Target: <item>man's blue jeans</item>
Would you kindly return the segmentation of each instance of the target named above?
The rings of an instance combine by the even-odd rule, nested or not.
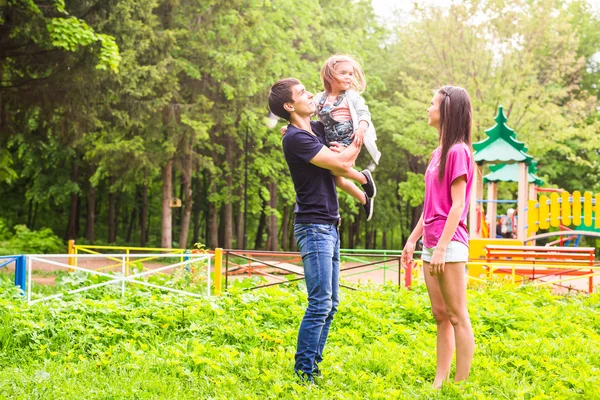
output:
[[[294,231],[298,248],[302,256],[308,297],[308,306],[299,329],[297,347],[297,351],[295,355],[295,369],[297,373],[303,373],[312,376],[315,366],[321,361],[330,326],[339,303],[340,244],[337,226],[328,224],[294,224]]]

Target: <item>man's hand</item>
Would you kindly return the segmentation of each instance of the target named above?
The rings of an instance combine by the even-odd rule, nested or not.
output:
[[[286,134],[287,130],[287,125],[286,127],[285,125],[281,127],[280,130],[281,135],[284,136]]]

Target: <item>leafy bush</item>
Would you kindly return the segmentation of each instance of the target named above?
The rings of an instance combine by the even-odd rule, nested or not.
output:
[[[0,219],[0,255],[37,254],[64,253],[65,247],[62,240],[52,232],[50,228],[45,228],[35,231],[31,231],[24,225],[16,225],[13,232],[7,227],[5,222]]]
[[[389,286],[343,292],[339,311],[333,323],[325,359],[321,366],[324,373],[317,386],[301,386],[292,374],[297,330],[307,302],[301,285],[244,291],[241,284],[222,297],[194,299],[128,287],[125,298],[105,292],[96,299],[93,294],[28,306],[25,302],[0,297],[0,390],[6,398],[75,399],[104,398],[322,399],[379,399],[416,398],[519,399],[600,398],[600,359],[594,349],[600,340],[600,295],[557,297],[544,290],[495,286],[469,291],[468,297],[477,346],[470,381],[459,385],[448,382],[440,392],[429,388],[435,372],[435,324],[425,289],[420,285],[410,292]]]

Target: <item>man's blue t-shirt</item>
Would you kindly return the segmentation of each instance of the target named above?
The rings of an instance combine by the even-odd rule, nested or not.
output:
[[[309,163],[325,144],[325,134],[323,125],[319,122],[311,121],[311,127],[316,136],[291,124],[288,125],[287,130],[282,142],[284,155],[289,168],[296,192],[295,223],[335,224],[339,219],[338,200],[334,177],[330,171]]]

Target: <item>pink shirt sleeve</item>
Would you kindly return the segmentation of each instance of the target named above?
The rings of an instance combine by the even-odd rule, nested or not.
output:
[[[447,157],[446,169],[449,173],[450,178],[450,184],[459,177],[464,176],[468,179],[468,174],[470,170],[470,166],[471,162],[469,151],[464,145],[453,145],[449,151]]]

